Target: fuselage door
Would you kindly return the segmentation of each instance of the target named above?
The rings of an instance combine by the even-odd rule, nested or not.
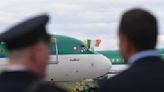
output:
[[[49,63],[52,64],[58,64],[58,54],[59,56],[58,50],[59,52],[58,47],[58,43],[56,38],[54,37],[52,37],[51,40],[51,45],[50,43],[51,48],[50,53],[50,58]]]

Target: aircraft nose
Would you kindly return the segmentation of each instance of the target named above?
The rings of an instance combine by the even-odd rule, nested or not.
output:
[[[103,60],[102,58],[102,60],[104,68],[104,72],[105,70],[107,74],[108,73],[112,67],[112,64],[108,58],[102,55]]]
[[[98,68],[96,72],[100,72],[98,73],[102,75],[100,76],[107,74],[110,70],[112,66],[112,64],[107,57],[103,56],[104,55],[99,55],[99,57],[97,57],[97,64]]]

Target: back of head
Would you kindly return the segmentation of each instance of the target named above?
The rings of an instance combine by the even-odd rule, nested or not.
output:
[[[150,49],[155,49],[157,41],[158,28],[157,27],[157,21],[155,17],[149,12],[145,10],[139,8],[135,8],[135,9],[130,10],[126,12],[122,15],[122,20],[121,18],[119,33],[120,33],[126,36],[128,39],[133,45],[136,50],[137,48],[137,51],[140,51]]]

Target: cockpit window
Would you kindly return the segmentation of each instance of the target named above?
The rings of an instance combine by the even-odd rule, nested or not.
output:
[[[79,45],[81,46],[77,46],[73,47],[74,51],[79,52],[84,52],[88,51],[88,48],[84,45]]]

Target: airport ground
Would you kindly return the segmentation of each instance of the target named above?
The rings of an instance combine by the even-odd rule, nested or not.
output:
[[[78,81],[74,82],[73,81],[67,82],[55,82],[55,84],[69,91],[70,92],[88,92],[88,91],[76,91],[76,89],[78,89],[83,90],[87,84],[91,90],[92,89],[94,91],[90,91],[91,92],[95,92],[94,90],[95,90],[99,87],[99,83],[100,84],[107,79],[112,77],[117,74],[127,69],[129,67],[126,65],[113,65],[111,70],[110,70],[109,74],[106,75],[98,78],[96,79],[90,79],[82,81]]]
[[[90,79],[82,81],[70,82],[56,82],[55,84],[69,91],[70,92],[87,92],[89,91],[82,91],[85,90],[86,84],[88,86],[90,90],[93,90],[91,91],[88,92],[96,92],[95,91],[99,86],[99,85],[102,81],[103,79],[96,80]],[[108,77],[109,78],[115,75],[116,74],[109,74],[105,77],[107,78]],[[79,90],[83,90],[81,91],[77,91],[77,89]]]

